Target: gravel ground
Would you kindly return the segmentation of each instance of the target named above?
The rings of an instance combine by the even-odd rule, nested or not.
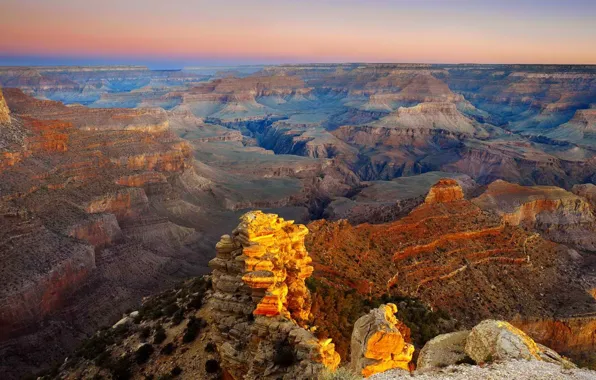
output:
[[[589,380],[596,380],[596,371],[581,369],[565,369],[558,365],[554,364],[536,361],[508,361],[510,362],[497,363],[482,367],[478,366],[465,365],[451,366],[435,371],[426,371],[421,373],[415,372],[413,376],[402,370],[392,370],[377,374],[368,378],[371,380],[386,380],[414,378],[418,380],[422,380],[426,379],[433,380],[474,380],[478,379],[489,380],[498,380],[502,379],[511,380],[555,380],[566,379]]]

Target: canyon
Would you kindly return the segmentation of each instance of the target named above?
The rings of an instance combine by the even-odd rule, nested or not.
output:
[[[305,248],[313,259],[314,279],[340,293],[354,292],[363,299],[387,296],[416,298],[434,310],[443,310],[468,329],[488,317],[511,321],[539,341],[575,358],[590,349],[588,335],[593,328],[596,234],[595,207],[596,149],[592,143],[593,109],[596,104],[596,68],[592,66],[483,65],[323,64],[187,69],[162,71],[136,66],[77,67],[0,67],[0,191],[2,272],[7,280],[0,288],[0,370],[12,377],[42,369],[72,353],[83,338],[118,318],[126,310],[138,306],[141,299],[185,279],[211,272],[208,264],[222,233],[232,231],[241,215],[257,208],[306,225]],[[271,286],[266,304],[256,308],[266,314],[278,309],[283,286],[255,275],[253,291]],[[349,337],[338,340],[333,336],[338,352],[348,352]],[[240,244],[234,234],[218,246]],[[288,295],[305,289],[292,283]],[[300,324],[302,319],[289,308],[293,320]],[[297,304],[309,302],[288,296]],[[559,325],[580,326],[560,330]],[[573,331],[562,339],[560,331]]]

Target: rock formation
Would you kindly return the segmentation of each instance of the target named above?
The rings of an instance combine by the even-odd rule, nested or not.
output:
[[[449,365],[463,363],[466,361],[467,355],[465,351],[466,341],[470,333],[469,331],[461,331],[453,333],[442,334],[432,339],[426,343],[419,353],[416,366],[417,370],[422,370],[432,368],[441,368]]]
[[[483,363],[495,361],[520,360],[518,359],[546,361],[556,363],[569,363],[552,350],[544,346],[539,345],[531,338],[522,331],[505,321],[485,320],[473,328],[466,339],[465,351],[468,356],[477,363]]]
[[[489,185],[486,191],[480,196],[474,199],[473,203],[484,209],[498,213],[502,218],[504,223],[515,225],[520,225],[533,228],[543,233],[546,238],[557,242],[569,244],[588,250],[596,250],[596,218],[589,203],[582,197],[554,186],[522,186],[506,182],[501,180],[497,180]]]
[[[209,263],[213,270],[213,286],[214,294],[210,303],[213,310],[213,320],[219,332],[218,345],[224,368],[236,379],[310,379],[323,368],[336,369],[340,359],[330,340],[320,341],[310,331],[303,328],[310,311],[309,292],[303,281],[312,274],[311,260],[304,246],[304,236],[309,232],[305,227],[283,219],[274,214],[264,214],[258,210],[242,215],[240,223],[231,236],[225,234],[217,245],[217,256]]]
[[[365,377],[394,368],[399,368],[407,371],[414,352],[414,345],[405,342],[404,338],[398,328],[398,321],[395,316],[398,308],[393,304],[386,304],[379,307],[356,321],[352,334],[351,345],[351,365],[354,370]]]
[[[9,110],[1,90],[0,88],[0,124],[10,123],[10,110]]]
[[[427,195],[424,202],[426,204],[440,203],[444,203],[462,200],[464,198],[464,194],[461,186],[456,180],[452,179],[441,179],[433,186],[432,186]]]
[[[484,320],[469,331],[463,331],[440,335],[429,341],[421,351],[418,358],[417,367],[419,371],[435,369],[465,363],[488,364],[492,362],[500,362],[516,360],[543,361],[563,365],[569,368],[574,367],[572,363],[562,357],[552,349],[537,343],[522,331],[505,321],[489,320]]]

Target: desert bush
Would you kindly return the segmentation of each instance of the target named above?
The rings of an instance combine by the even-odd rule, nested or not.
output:
[[[170,342],[163,347],[161,351],[161,354],[166,355],[170,355],[175,351],[176,347],[173,343]]]
[[[205,371],[208,373],[216,373],[220,370],[220,366],[218,361],[214,359],[210,359],[206,361],[205,366]]]
[[[147,362],[152,354],[153,354],[154,350],[153,346],[150,344],[144,344],[139,347],[135,353],[135,360],[138,365],[143,364]]]
[[[182,368],[178,366],[175,367],[170,371],[171,375],[175,377],[179,376],[182,372]]]
[[[159,324],[155,331],[154,336],[153,343],[156,344],[161,344],[167,337],[166,333],[162,326],[160,325]]]
[[[183,342],[188,343],[194,341],[200,331],[205,325],[205,321],[200,318],[198,318],[191,316],[187,324],[183,337]]]

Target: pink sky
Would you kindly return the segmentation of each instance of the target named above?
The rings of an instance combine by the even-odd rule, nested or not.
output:
[[[417,0],[355,0],[251,1],[131,0],[127,1],[103,0],[88,1],[62,0],[3,0],[0,6],[0,55],[145,57],[168,58],[221,58],[240,62],[244,59],[287,62],[323,62],[356,61],[378,62],[587,63],[596,63],[596,1],[588,0],[549,1]]]

